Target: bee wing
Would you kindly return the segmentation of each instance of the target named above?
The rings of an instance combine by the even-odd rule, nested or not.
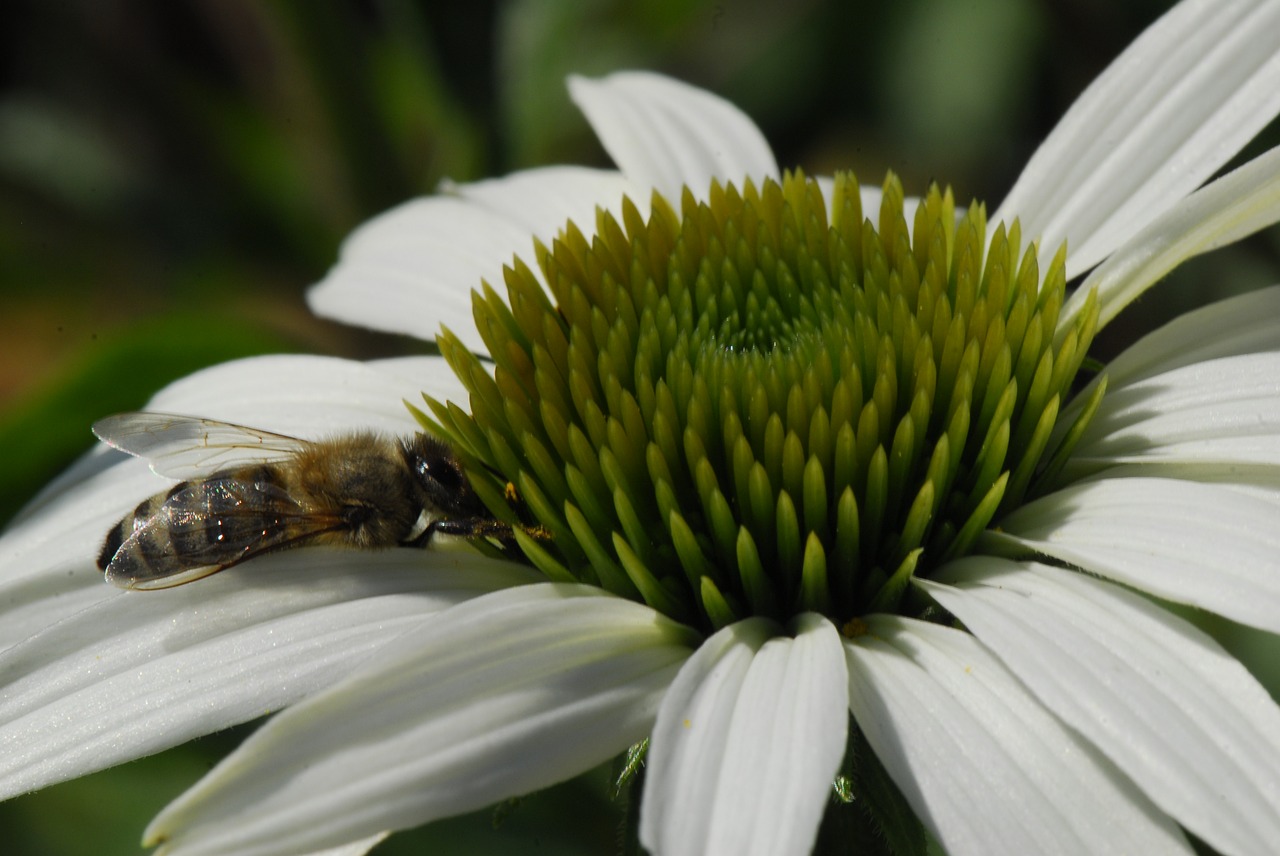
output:
[[[199,510],[209,486],[197,483],[171,494],[154,514],[136,526],[120,546],[105,569],[106,581],[123,588],[141,590],[165,589],[194,581],[259,555],[308,542],[325,533],[343,528],[345,523],[338,515],[304,508],[277,486],[266,484],[246,485],[230,480],[219,480],[218,489],[239,501],[231,507],[219,508],[216,513]],[[264,515],[268,516],[270,525],[263,526]]]
[[[97,437],[114,448],[149,460],[152,470],[160,475],[183,479],[204,476],[221,469],[245,464],[286,458],[310,444],[305,440],[221,421],[190,416],[148,412],[129,412],[106,417],[94,423],[92,429]]]

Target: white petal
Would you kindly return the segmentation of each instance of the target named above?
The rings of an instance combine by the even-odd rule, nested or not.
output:
[[[640,836],[645,848],[659,853],[700,852],[708,838],[711,816],[707,807],[714,799],[716,781],[725,760],[728,728],[745,677],[758,650],[778,631],[774,624],[766,619],[751,619],[729,625],[705,641],[684,665],[660,705],[647,756]]]
[[[1059,322],[1059,329],[1072,322],[1080,310],[1088,293],[1096,286],[1100,302],[1099,326],[1104,326],[1137,297],[1188,258],[1234,242],[1280,220],[1280,148],[1275,148],[1181,200],[1150,222],[1089,275],[1064,306]],[[1280,52],[1276,61],[1280,68]],[[1274,7],[1280,13],[1280,3]]]
[[[402,400],[420,401],[421,391],[465,402],[465,392],[440,357],[365,364],[325,357],[273,356],[235,361],[203,370],[172,384],[152,398],[149,409],[206,416],[314,439],[358,428],[405,434],[418,429]],[[144,462],[101,448],[82,459],[34,500],[0,538],[0,649],[45,628],[54,620],[88,606],[112,594],[94,563],[108,529],[146,497],[169,488],[174,482],[152,475]],[[86,444],[93,441],[86,425]]]
[[[940,577],[959,586],[918,582],[1003,660],[1054,713],[1087,738],[1179,823],[1223,853],[1264,853],[1280,839],[1280,710],[1245,668],[1195,627],[1118,586],[1076,573],[1040,565],[974,557],[946,567]]]
[[[1280,351],[1280,325],[1275,322],[1280,316],[1280,286],[1273,286],[1219,301],[1182,314],[1132,345],[1107,365],[1106,374],[1109,380],[1109,394],[1137,381],[1181,367],[1223,357]]]
[[[569,77],[570,93],[591,124],[611,158],[635,187],[655,189],[678,206],[682,187],[688,186],[697,198],[704,198],[712,179],[740,184],[748,177],[758,186],[764,177],[779,178],[779,171],[770,147],[757,126],[738,107],[710,93],[662,75],[635,71],[619,72],[595,80],[576,76]]]
[[[1280,465],[1280,352],[1221,358],[1185,366],[1109,391],[1072,453],[1068,472],[1094,470],[1105,464],[1158,462],[1248,465],[1255,464]]]
[[[113,595],[117,590],[106,584],[95,562],[107,532],[141,500],[172,483],[155,477],[142,460],[126,460],[124,455],[104,448],[86,456],[70,468],[78,482],[59,484],[57,493],[43,492],[15,524],[0,535],[0,652],[63,618]]]
[[[777,627],[762,619],[751,619],[725,628],[704,643],[683,667],[660,707],[648,754],[640,833],[642,845],[661,855],[807,853],[813,846],[830,787],[844,750],[847,733],[846,669],[838,634],[827,620],[811,614],[801,617],[796,638],[776,637]]]
[[[442,357],[428,356],[406,356],[367,361],[363,365],[383,375],[404,381],[411,387],[442,401],[452,400],[467,408],[469,402],[469,393],[465,386]],[[420,398],[407,398],[416,405]]]
[[[641,213],[648,212],[649,197],[646,189],[633,187],[619,172],[572,166],[558,166],[514,173],[505,177],[463,184],[444,183],[441,190],[477,204],[523,228],[529,236],[535,236],[546,244],[562,232],[568,220],[572,220],[587,234],[594,229],[597,207],[619,213],[622,196],[630,194]],[[516,253],[532,264],[532,237]]]
[[[433,340],[444,325],[451,329],[473,352],[486,352],[474,323],[471,306],[472,294],[484,280],[501,287],[503,265],[511,262],[513,254],[533,255],[532,235],[518,224],[469,201],[453,197],[436,196],[411,200],[364,223],[343,242],[337,263],[307,294],[308,305],[316,314],[351,324]]]
[[[1280,111],[1280,59],[1276,34],[1280,32],[1280,4],[1267,0],[1189,0],[1178,5],[1141,35],[1080,97],[1041,146],[991,222],[1021,217],[1025,235],[1039,235],[1050,254],[1064,239],[1069,242],[1068,275],[1073,276],[1093,266],[1214,173]]]
[[[199,784],[157,816],[145,836],[166,854],[292,854],[358,839],[382,830],[404,828],[469,810],[561,781],[610,757],[643,736],[651,726],[661,695],[690,651],[691,632],[640,605],[577,586],[546,584],[516,588],[461,604],[380,650],[377,660],[342,683],[270,720]]]
[[[1100,755],[1056,721],[996,659],[972,637],[961,631],[903,618],[878,615],[867,617],[868,632],[847,642],[851,710],[875,752],[921,820],[949,854],[1081,854],[1190,852],[1176,827]]]
[[[1241,467],[1218,441],[1239,446],[1247,441],[1263,448],[1270,440],[1264,428],[1249,441],[1236,437],[1217,437],[1215,425],[1206,443],[1184,435],[1195,427],[1194,418],[1215,420],[1213,409],[1200,408],[1198,413],[1164,415],[1163,409],[1144,406],[1138,399],[1148,396],[1162,397],[1162,408],[1182,396],[1182,386],[1201,388],[1203,375],[1195,369],[1175,374],[1174,370],[1227,357],[1280,353],[1280,326],[1274,322],[1280,314],[1280,287],[1272,287],[1236,296],[1184,313],[1131,346],[1107,365],[1108,392],[1086,438],[1105,440],[1115,432],[1128,430],[1130,444],[1146,451],[1123,464],[1107,459],[1085,461],[1078,447],[1063,474],[1070,479],[1085,477],[1105,465],[1108,476],[1147,475],[1228,483],[1240,487],[1264,486],[1270,492],[1280,487],[1280,470],[1259,466]],[[1154,435],[1143,433],[1142,421],[1148,417],[1163,421],[1164,432],[1184,426],[1182,439],[1201,443],[1176,450],[1170,444],[1179,440],[1167,432],[1157,444]],[[1089,400],[1092,384],[1064,409],[1055,435],[1060,435],[1073,423],[1084,401]],[[1249,388],[1242,389],[1240,406],[1248,413]],[[1204,459],[1210,450],[1227,460],[1215,464]],[[1271,387],[1264,373],[1252,372],[1265,389]],[[1251,429],[1248,416],[1242,426],[1247,434]],[[1150,380],[1164,374],[1168,382]],[[1250,363],[1242,362],[1235,364],[1248,370]],[[1239,389],[1229,376],[1227,383]],[[1116,404],[1128,400],[1128,408]]]
[[[1219,486],[1171,479],[1123,478],[1100,480],[1067,488],[1025,505],[1001,521],[1001,537],[1095,573],[1176,602],[1193,605],[1249,625],[1276,632],[1280,629],[1280,511],[1274,503]]]
[[[1280,514],[1280,469],[1260,466],[1244,467],[1232,464],[1195,464],[1156,462],[1139,464],[1118,465],[1084,478],[1078,483],[1135,478],[1165,479],[1213,485],[1256,501],[1276,506]]]
[[[596,206],[620,211],[621,196],[632,189],[619,173],[565,166],[536,169],[471,184],[443,183],[440,195],[411,200],[364,223],[343,242],[338,262],[308,294],[308,305],[318,314],[374,329],[434,339],[443,323],[477,354],[486,352],[473,321],[471,295],[485,280],[500,291],[504,289],[503,269],[518,256],[534,267],[534,237],[549,245],[571,218],[588,234],[594,231]],[[639,203],[647,211],[647,191]]]
[[[238,360],[205,369],[173,383],[155,395],[147,406],[148,410],[187,413],[265,428],[273,431],[313,439],[361,428],[395,434],[419,430],[403,401],[420,402],[422,392],[466,403],[466,391],[441,357],[414,357],[364,363],[332,357],[297,355],[275,355]]]
[[[465,553],[407,550],[367,553],[309,549],[265,556],[192,585],[148,593],[114,591],[112,595],[0,654],[0,796],[7,797],[152,753],[286,706],[335,682],[389,641],[443,608],[488,591],[537,580],[527,568]]]

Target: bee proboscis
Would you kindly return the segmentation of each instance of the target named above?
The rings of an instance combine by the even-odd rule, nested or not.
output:
[[[423,432],[400,438],[365,431],[312,441],[210,419],[152,412],[133,412],[111,416],[94,423],[93,433],[113,447],[148,460],[156,473],[183,479],[170,490],[143,501],[108,533],[97,562],[109,582],[129,589],[157,589],[186,584],[261,554],[308,543],[363,548],[426,545],[436,534],[495,539],[509,547],[514,539],[512,525],[495,519],[479,499],[450,445]],[[547,537],[539,527],[521,527],[535,537]]]

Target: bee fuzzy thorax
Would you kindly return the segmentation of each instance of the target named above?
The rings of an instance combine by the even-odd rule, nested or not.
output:
[[[287,482],[282,486],[292,496],[317,513],[339,518],[341,526],[325,534],[318,543],[337,543],[360,547],[392,546],[406,538],[422,513],[415,481],[396,443],[372,434],[357,434],[314,445],[301,451],[292,465],[278,468]]]

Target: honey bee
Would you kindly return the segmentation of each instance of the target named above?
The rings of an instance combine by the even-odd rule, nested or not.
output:
[[[113,447],[149,460],[155,473],[184,479],[167,492],[143,501],[108,533],[97,562],[109,582],[128,589],[162,589],[191,582],[263,553],[311,543],[360,548],[423,547],[436,535],[495,539],[509,549],[514,543],[513,526],[494,518],[478,497],[449,444],[423,433],[397,439],[364,431],[316,442],[209,419],[138,411],[107,417],[93,424],[94,434]],[[521,527],[536,537],[546,537],[539,527]]]

